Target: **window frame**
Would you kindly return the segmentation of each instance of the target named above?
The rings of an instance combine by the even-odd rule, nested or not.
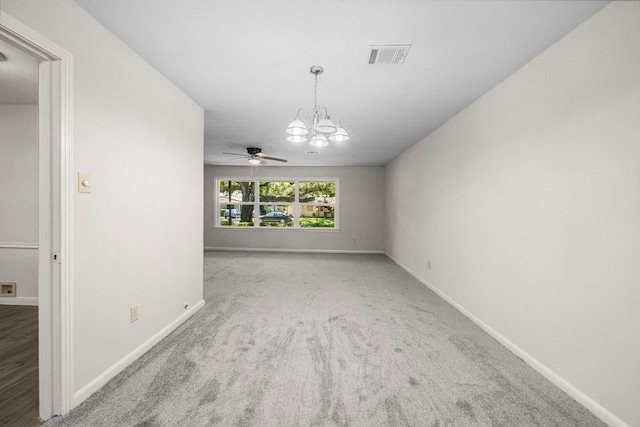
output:
[[[340,178],[336,177],[306,177],[294,178],[280,177],[214,176],[214,181],[215,193],[213,211],[213,228],[217,230],[278,230],[282,231],[290,230],[320,232],[332,232],[340,230]],[[282,227],[268,226],[261,226],[260,215],[260,207],[269,202],[260,202],[260,182],[294,182],[294,202],[284,204],[293,206],[293,225]],[[220,224],[219,212],[223,209],[227,209],[226,204],[221,200],[220,187],[220,183],[229,181],[236,182],[254,182],[254,200],[251,202],[233,202],[239,205],[253,205],[253,225],[240,227]],[[333,182],[335,185],[335,203],[299,203],[299,182]],[[333,207],[333,213],[334,227],[300,227],[301,209],[303,206],[326,206]]]

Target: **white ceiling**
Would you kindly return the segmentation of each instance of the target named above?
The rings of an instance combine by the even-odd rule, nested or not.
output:
[[[0,104],[38,104],[38,61],[34,58],[10,44],[5,40],[0,38],[0,51],[5,57],[4,61],[0,61]]]
[[[205,109],[205,164],[247,164],[245,159],[230,161],[226,151],[244,153],[249,146],[261,147],[266,155],[289,159],[288,165],[358,166],[384,165],[424,137],[566,34],[606,4],[602,1],[479,1],[365,0],[74,0]],[[320,149],[320,155],[307,155],[310,145],[286,142],[285,129],[299,107],[313,108],[313,77],[308,68],[316,64],[324,66],[325,72],[319,77],[318,102],[334,114],[339,114],[352,140]],[[403,65],[368,65],[368,46],[374,44],[413,44]]]

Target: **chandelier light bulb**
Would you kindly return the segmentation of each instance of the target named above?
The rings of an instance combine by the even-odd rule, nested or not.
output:
[[[329,143],[326,136],[325,136],[321,134],[315,134],[309,143],[313,146],[318,147],[324,147],[329,145]]]
[[[329,136],[329,140],[336,142],[341,142],[349,140],[350,138],[348,134],[345,129],[340,127],[336,131],[336,132]]]
[[[307,137],[303,135],[291,135],[287,137],[287,139],[288,141],[296,143],[302,143],[307,141]]]

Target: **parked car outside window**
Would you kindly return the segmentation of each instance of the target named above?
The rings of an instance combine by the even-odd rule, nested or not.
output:
[[[231,209],[231,214],[232,218],[239,218],[240,216],[240,210],[238,209]],[[227,218],[229,217],[229,209],[225,210],[223,216]]]
[[[281,223],[290,222],[293,220],[291,216],[284,213],[278,212],[270,212],[270,213],[263,215],[260,216],[260,220],[263,222],[279,222]]]

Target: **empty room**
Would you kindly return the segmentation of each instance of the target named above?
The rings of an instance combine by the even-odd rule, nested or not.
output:
[[[0,426],[640,426],[640,310],[640,24],[640,1],[584,1],[276,0],[0,0]]]

